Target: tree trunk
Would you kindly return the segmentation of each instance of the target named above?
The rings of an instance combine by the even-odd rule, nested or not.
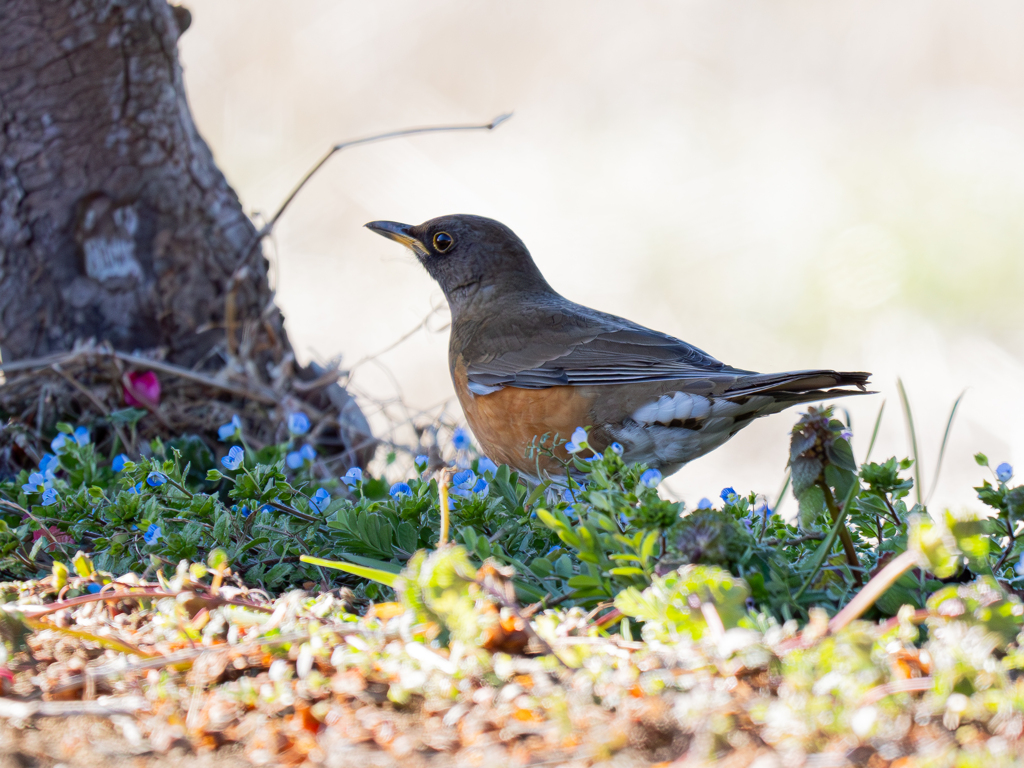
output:
[[[257,233],[194,126],[186,98],[175,44],[191,16],[161,0],[0,0],[0,351],[6,369],[11,362],[69,351],[86,339],[108,342],[116,350],[142,353],[185,369],[234,369],[265,393],[292,363],[292,351],[268,283],[267,264],[256,244]],[[335,391],[300,389],[324,408],[332,401],[362,430],[366,423],[335,384]],[[293,371],[298,380],[317,378],[312,370]]]

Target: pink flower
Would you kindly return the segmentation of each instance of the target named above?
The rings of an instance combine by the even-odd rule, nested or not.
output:
[[[121,381],[124,386],[124,400],[127,405],[146,408],[156,408],[159,404],[161,393],[161,386],[157,375],[152,371],[133,371],[126,374]]]

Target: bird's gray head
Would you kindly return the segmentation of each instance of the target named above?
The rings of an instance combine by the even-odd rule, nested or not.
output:
[[[485,295],[499,295],[506,292],[527,291],[551,291],[522,241],[504,224],[488,218],[465,214],[457,214],[434,218],[416,226],[387,221],[376,221],[365,224],[369,229],[409,247],[429,273],[440,285],[453,310],[480,294],[481,289],[490,289]]]

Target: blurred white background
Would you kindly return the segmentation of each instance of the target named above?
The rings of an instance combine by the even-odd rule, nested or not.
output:
[[[482,121],[513,109],[515,118],[495,132],[424,136],[354,149],[336,155],[279,221],[272,247],[278,298],[298,353],[306,360],[342,356],[347,366],[386,347],[420,322],[443,297],[408,251],[361,228],[370,219],[416,222],[450,212],[478,213],[502,220],[522,237],[551,283],[570,298],[679,336],[733,365],[764,371],[817,367],[873,371],[878,395],[848,399],[862,459],[879,405],[888,402],[874,458],[909,452],[894,381],[902,375],[916,415],[926,489],[930,490],[949,408],[966,388],[933,504],[978,506],[971,488],[985,476],[970,455],[984,450],[994,462],[1024,463],[1024,103],[1024,5],[1012,1],[884,0],[851,4],[751,0],[666,0],[662,2],[439,0],[341,1],[187,0],[194,22],[180,44],[191,106],[200,129],[248,211],[270,215],[315,159],[340,140],[408,126]],[[783,478],[791,413],[762,420],[666,482],[671,494],[694,502],[729,485],[774,496]],[[377,402],[401,397],[412,409],[434,409],[451,396],[443,312],[426,328],[353,376],[352,387]],[[374,425],[383,433],[388,421],[377,412]]]

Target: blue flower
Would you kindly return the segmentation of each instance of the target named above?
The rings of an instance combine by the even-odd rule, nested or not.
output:
[[[325,489],[321,488],[316,491],[311,500],[310,503],[317,511],[322,513],[330,503],[331,499],[330,493]]]
[[[650,488],[654,488],[662,481],[663,477],[661,472],[654,468],[650,468],[643,473],[640,477],[640,483],[645,486]]]
[[[564,488],[561,494],[563,501],[569,504],[572,504],[576,502],[576,497],[571,488]]]
[[[259,508],[259,512],[266,514],[272,513],[276,510],[269,504],[265,504]]]
[[[121,453],[114,458],[112,464],[112,469],[115,473],[119,473],[123,471],[126,462],[130,461],[130,457],[125,453]]]
[[[453,446],[458,450],[466,450],[472,445],[467,431],[461,428],[456,428],[453,433],[452,440]]]
[[[139,494],[143,491],[143,482],[140,482],[133,486],[129,491],[130,493]]]
[[[736,492],[734,488],[730,487],[725,487],[727,488],[723,488],[720,494],[720,498],[727,503],[732,503],[731,498],[736,496]]]
[[[241,420],[237,414],[232,416],[231,421],[218,427],[218,436],[220,441],[225,442],[238,438],[242,428]]]
[[[63,433],[58,433],[58,435],[52,440],[50,445],[52,450],[56,454],[62,453],[68,441],[67,436]]]
[[[391,496],[396,498],[402,495],[406,495],[411,496],[412,492],[410,487],[407,483],[401,482],[397,482],[391,486],[389,493]]]
[[[771,517],[775,512],[766,504],[761,504],[756,510],[756,514],[766,519]]]
[[[296,470],[300,468],[304,465],[304,460],[301,454],[297,451],[287,453],[286,458],[286,465],[291,469]]]
[[[87,591],[92,594],[99,593],[102,589],[102,585],[95,583],[90,583],[86,585]]]
[[[712,502],[708,498],[704,497],[698,502],[697,509],[712,509]]]
[[[471,470],[467,469],[456,473],[452,476],[450,492],[455,495],[465,497],[471,494],[477,481],[477,475]]]
[[[995,469],[997,479],[1002,483],[1008,482],[1013,477],[1013,469],[1011,465],[1004,462]]]
[[[555,545],[546,553],[545,557],[548,557],[561,551],[561,546]]]
[[[498,468],[496,464],[489,458],[485,456],[481,456],[478,460],[477,465],[477,471],[482,474],[490,472],[492,475],[497,472]]]
[[[27,493],[37,493],[45,489],[45,478],[43,474],[38,472],[36,472],[29,475],[28,482],[22,485],[22,489]]]
[[[843,428],[840,433],[839,436],[841,439],[849,441],[852,437],[852,431],[848,428]]]
[[[74,441],[80,446],[88,445],[91,441],[91,437],[88,429],[84,426],[79,426],[74,430],[73,437]]]
[[[302,445],[299,451],[300,456],[304,459],[311,462],[315,460],[317,456],[316,449],[311,445]]]
[[[240,511],[243,519],[248,518],[252,513],[251,509],[247,506],[243,506]]]
[[[223,457],[221,460],[223,466],[230,470],[236,470],[242,465],[244,458],[244,450],[238,446],[233,446],[229,451],[227,456]]]
[[[417,455],[414,460],[415,467],[420,470],[425,469],[429,462],[429,455]]]
[[[614,454],[618,456],[622,456],[624,452],[624,448],[621,444],[617,442],[613,442],[610,447]]]
[[[358,467],[352,467],[347,471],[345,475],[340,478],[347,486],[352,487],[356,486],[363,478],[362,470]]]
[[[480,496],[487,496],[489,492],[489,485],[484,478],[481,477],[473,487],[472,492]]]
[[[39,470],[43,473],[52,473],[59,465],[59,461],[55,455],[46,452],[39,462]]]
[[[152,487],[157,487],[161,486],[167,482],[167,476],[160,472],[153,471],[149,473],[146,479],[146,483]]]
[[[294,435],[305,435],[309,430],[311,425],[308,417],[302,411],[289,414],[287,422],[289,432]]]
[[[162,534],[161,529],[157,524],[153,523],[147,529],[143,537],[146,544],[152,546],[161,538]]]
[[[1018,575],[1024,575],[1024,551],[1022,553],[1019,560],[1016,566],[1015,565],[1015,570]]]
[[[572,434],[570,441],[566,443],[565,448],[568,453],[573,454],[577,453],[587,447],[587,435],[586,430],[582,427],[577,427]]]
[[[56,489],[50,488],[44,491],[41,498],[42,506],[50,506],[56,504],[58,501],[58,495]]]

